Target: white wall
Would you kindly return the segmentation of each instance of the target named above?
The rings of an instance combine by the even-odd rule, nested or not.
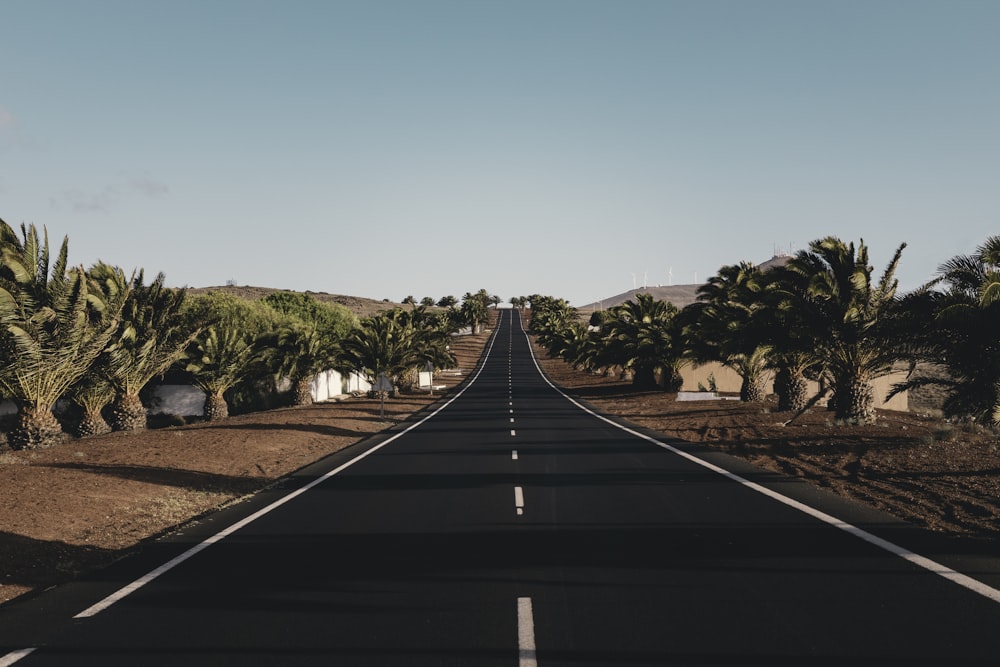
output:
[[[206,399],[206,395],[204,391],[192,385],[159,385],[153,389],[153,407],[147,409],[148,414],[160,414],[182,416],[202,416],[204,412],[204,406]]]

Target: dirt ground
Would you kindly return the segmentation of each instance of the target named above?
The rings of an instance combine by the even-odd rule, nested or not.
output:
[[[403,419],[438,399],[419,394],[385,401],[385,421],[379,415],[379,401],[365,398],[236,416],[224,421],[71,440],[49,449],[29,452],[0,451],[0,602],[67,580],[80,573],[116,560],[141,543],[195,517],[258,490],[300,468]],[[541,359],[545,372],[564,388],[603,410],[674,437],[707,444],[745,458],[762,467],[801,477],[935,530],[995,539],[1000,529],[1000,444],[995,434],[911,414],[881,412],[878,425],[868,427],[834,427],[826,410],[816,409],[794,425],[782,426],[791,415],[775,413],[768,405],[741,404],[734,401],[677,402],[673,394],[633,391],[626,383],[577,371],[558,360]],[[462,337],[455,347],[462,370],[472,370],[487,338],[483,335]],[[438,381],[454,387],[464,376],[443,376]]]

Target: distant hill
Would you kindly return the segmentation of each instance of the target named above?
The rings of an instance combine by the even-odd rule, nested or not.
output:
[[[332,294],[321,292],[313,292],[308,290],[303,293],[313,296],[317,301],[342,305],[361,318],[370,316],[379,312],[403,306],[399,303],[366,298]],[[211,287],[187,288],[187,292],[191,294],[202,294],[212,292],[220,292],[250,300],[259,300],[272,293],[280,291],[292,291],[272,288],[237,285],[228,285]]]
[[[595,310],[605,310],[623,303],[634,298],[635,294],[644,293],[651,294],[655,299],[669,302],[680,309],[696,301],[699,284],[689,284],[685,285],[678,285],[637,288],[606,299],[579,307],[578,310],[582,312],[591,312]]]
[[[623,303],[631,299],[638,293],[647,293],[652,295],[655,299],[671,303],[679,309],[697,301],[697,291],[701,284],[686,284],[680,285],[646,287],[634,289],[602,300],[578,307],[578,311],[582,313],[588,313],[598,310],[605,310]],[[772,268],[785,265],[792,257],[786,255],[776,255],[770,259],[757,265],[763,272]]]

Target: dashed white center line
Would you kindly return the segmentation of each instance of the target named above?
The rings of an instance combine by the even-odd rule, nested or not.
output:
[[[521,486],[515,486],[514,489],[515,500],[515,504],[517,515],[523,515],[524,511],[524,499],[523,490]]]
[[[516,450],[512,450],[512,460],[518,460],[518,451],[515,449]]]
[[[510,432],[511,436],[516,436],[516,430],[512,429],[511,430]]]
[[[531,597],[520,597],[517,602],[518,630],[519,656],[519,667],[537,667],[536,648],[535,641],[532,602]]]
[[[515,421],[515,420],[512,416],[510,419],[510,423],[514,423]]]

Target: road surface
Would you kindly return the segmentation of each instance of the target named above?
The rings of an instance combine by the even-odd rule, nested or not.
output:
[[[283,665],[552,667],[574,665],[951,665],[1000,663],[1000,566],[992,554],[962,551],[938,537],[795,482],[682,443],[668,443],[589,412],[549,385],[536,366],[517,311],[503,311],[481,367],[460,393],[435,407],[435,413],[331,457],[287,482],[84,580],[0,608],[0,665]]]

